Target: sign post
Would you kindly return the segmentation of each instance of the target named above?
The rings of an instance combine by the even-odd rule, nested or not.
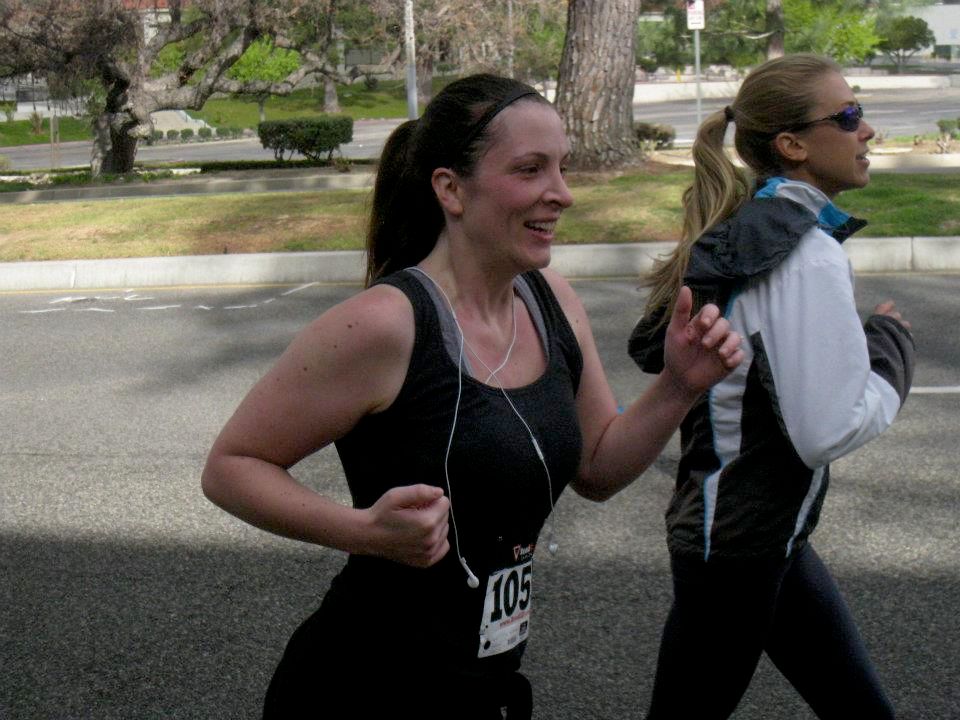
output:
[[[51,168],[59,168],[61,163],[60,148],[60,137],[58,117],[56,114],[51,114],[49,121],[50,138],[51,160]]]
[[[687,0],[687,28],[694,31],[695,74],[696,88],[696,104],[697,124],[698,128],[702,119],[702,106],[700,76],[700,30],[705,28],[705,17],[704,0]]]

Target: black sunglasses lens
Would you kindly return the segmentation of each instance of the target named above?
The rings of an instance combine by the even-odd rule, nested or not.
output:
[[[857,130],[863,115],[862,107],[859,105],[848,107],[834,116],[840,128],[845,131],[849,132],[853,132]]]

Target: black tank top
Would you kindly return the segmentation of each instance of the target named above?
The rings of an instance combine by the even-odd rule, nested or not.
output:
[[[452,674],[481,675],[517,669],[526,639],[502,652],[483,654],[481,628],[484,618],[504,618],[532,598],[532,558],[538,535],[551,508],[546,474],[528,433],[500,391],[463,373],[458,415],[448,466],[460,550],[481,585],[471,590],[457,558],[452,525],[450,532],[451,551],[431,569],[418,569],[367,556],[350,556],[344,570],[336,577],[323,604],[329,620],[352,624],[351,642],[367,642],[371,662],[383,662],[384,672],[400,663],[433,664]],[[355,508],[369,507],[391,487],[424,483],[446,488],[444,461],[458,390],[458,367],[444,344],[436,306],[422,283],[408,271],[401,271],[379,281],[403,290],[413,306],[415,322],[414,348],[405,381],[395,401],[386,411],[364,417],[337,445]],[[581,437],[574,403],[583,363],[576,338],[544,277],[536,271],[523,275],[539,308],[546,334],[548,362],[545,372],[532,383],[506,392],[538,441],[549,470],[554,502],[575,475],[580,461]],[[491,587],[501,582],[491,602]]]

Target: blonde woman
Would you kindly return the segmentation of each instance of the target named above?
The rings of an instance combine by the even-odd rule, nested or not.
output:
[[[820,718],[893,718],[893,711],[841,594],[810,542],[828,486],[829,463],[876,437],[892,423],[909,391],[915,350],[909,328],[892,302],[883,302],[863,325],[856,312],[851,266],[840,244],[864,224],[833,205],[840,192],[863,187],[869,182],[868,142],[875,135],[838,66],[828,58],[796,54],[765,63],[748,75],[732,105],[704,120],[694,144],[695,178],[684,196],[685,220],[681,243],[647,278],[652,290],[646,313],[631,337],[630,354],[647,372],[662,367],[663,332],[677,289],[684,283],[692,288],[696,305],[715,302],[744,341],[745,362],[702,397],[681,424],[683,450],[673,498],[666,515],[675,597],[664,629],[648,720],[667,718],[727,718],[736,708],[764,651]],[[735,124],[735,150],[751,172],[737,168],[722,149],[728,124]]]

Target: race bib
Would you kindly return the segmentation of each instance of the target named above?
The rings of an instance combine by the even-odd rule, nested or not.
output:
[[[480,629],[478,657],[483,658],[508,651],[527,638],[532,606],[532,558],[516,566],[503,569],[489,576],[486,591],[483,614]]]

